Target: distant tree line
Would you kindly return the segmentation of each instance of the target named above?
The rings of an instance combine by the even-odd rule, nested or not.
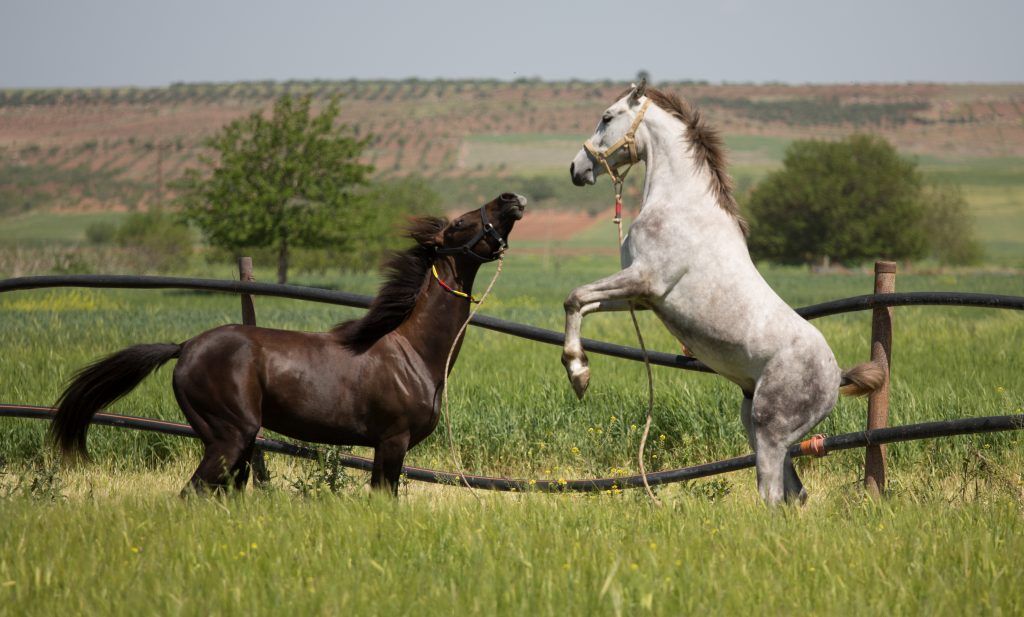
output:
[[[923,123],[927,121],[919,117],[919,113],[930,109],[930,103],[923,101],[843,104],[838,98],[806,98],[762,101],[743,98],[703,97],[697,100],[703,106],[712,106],[730,110],[744,117],[763,122],[777,122],[795,126],[828,125],[846,125],[855,127],[876,126],[895,126],[911,123]]]

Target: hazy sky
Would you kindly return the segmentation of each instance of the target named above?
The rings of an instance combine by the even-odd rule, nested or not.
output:
[[[434,77],[629,79],[644,68],[656,79],[705,79],[711,81],[849,82],[854,81],[1024,81],[1024,0],[923,1],[919,0],[788,1],[724,0],[645,2],[622,0],[614,2],[389,0],[264,2],[229,0],[0,0],[0,87],[163,85],[176,81],[206,81]]]

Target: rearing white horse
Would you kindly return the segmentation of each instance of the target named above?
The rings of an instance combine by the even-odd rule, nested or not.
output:
[[[721,139],[684,100],[641,84],[606,109],[594,134],[573,160],[570,171],[574,185],[594,184],[600,173],[610,172],[616,180],[619,167],[644,160],[646,171],[641,208],[621,249],[622,271],[572,291],[565,302],[566,336],[562,360],[576,394],[582,399],[590,380],[588,361],[580,342],[582,318],[591,312],[625,310],[631,306],[653,310],[672,333],[701,361],[742,388],[741,419],[756,457],[758,490],[769,505],[786,500],[806,500],[806,493],[787,453],[788,447],[828,415],[835,404],[840,386],[845,394],[865,394],[883,385],[884,372],[869,362],[842,373],[823,335],[788,306],[769,286],[752,263],[746,244],[747,229],[731,194],[731,180],[725,170]]]

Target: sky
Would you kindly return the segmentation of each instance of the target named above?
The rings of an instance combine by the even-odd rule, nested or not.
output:
[[[692,79],[723,82],[845,83],[854,82],[1024,82],[1024,0],[923,1],[919,0],[802,1],[710,0],[702,1],[540,1],[392,0],[267,2],[231,0],[1,0],[0,5],[0,87],[68,87],[159,86],[177,82],[310,79],[388,78],[603,79],[628,80],[645,69],[655,81]]]

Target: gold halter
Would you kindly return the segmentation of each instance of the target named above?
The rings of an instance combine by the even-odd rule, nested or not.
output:
[[[583,144],[587,152],[599,162],[604,165],[614,183],[620,187],[625,174],[620,177],[617,173],[618,167],[612,167],[608,159],[623,148],[628,148],[629,156],[629,166],[633,165],[639,161],[636,145],[635,134],[645,115],[647,109],[650,104],[649,98],[643,104],[627,132],[615,143],[603,151],[598,150],[589,139]]]
[[[635,134],[644,117],[651,100],[647,99],[643,104],[627,132],[619,140],[603,151],[598,150],[589,139],[583,144],[585,150],[595,159],[605,167],[612,181],[615,194],[615,216],[613,220],[617,224],[621,224],[622,212],[621,194],[624,180],[632,166],[639,161],[636,145]],[[613,167],[607,160],[622,148],[628,148],[630,159],[626,171],[619,175],[617,166]]]

